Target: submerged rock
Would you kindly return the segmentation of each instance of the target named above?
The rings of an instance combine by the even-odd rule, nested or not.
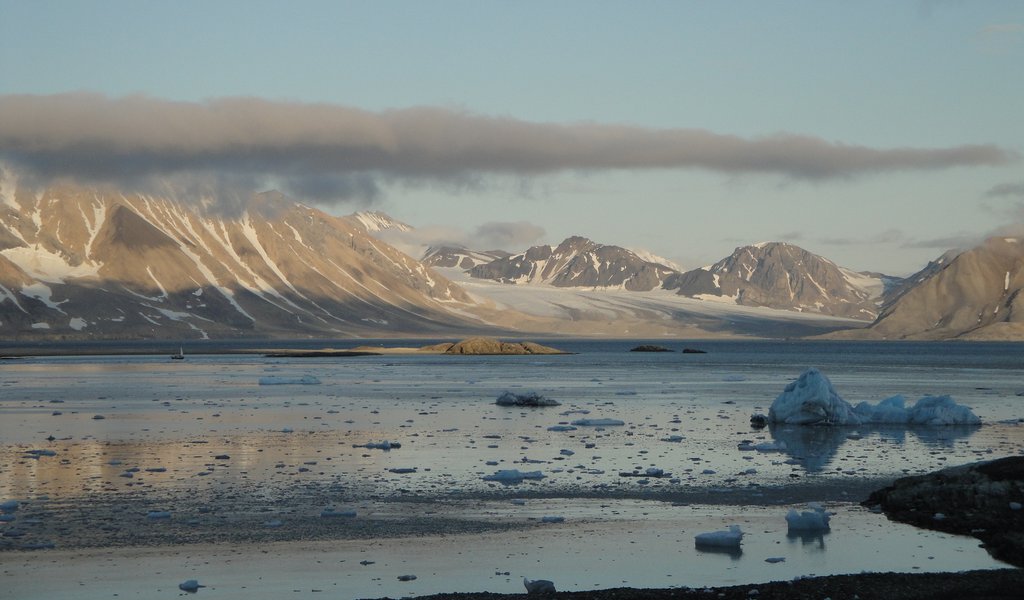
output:
[[[501,406],[528,407],[539,407],[560,406],[559,402],[544,396],[535,392],[529,392],[521,394],[505,391],[496,399],[495,404]]]
[[[1014,456],[995,460],[953,467],[928,474],[897,479],[893,485],[874,492],[862,504],[869,507],[877,507],[893,520],[912,524],[919,527],[966,535],[972,535],[982,541],[984,546],[993,557],[1024,568],[1024,512],[1012,509],[1011,504],[1024,502],[1024,456]],[[942,514],[944,518],[934,519],[935,514]]]

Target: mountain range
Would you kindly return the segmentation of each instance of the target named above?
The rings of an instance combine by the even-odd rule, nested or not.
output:
[[[336,217],[271,192],[256,195],[229,213],[212,200],[125,193],[120,190],[68,184],[35,189],[21,184],[11,172],[0,170],[0,336],[5,340],[85,339],[453,336],[466,333],[630,336],[635,337],[799,336],[824,334],[857,339],[1024,339],[1024,268],[1024,241],[996,237],[969,251],[947,253],[908,279],[852,271],[791,244],[775,242],[743,246],[713,265],[686,271],[649,254],[573,236],[554,246],[535,246],[523,251],[477,250],[449,245],[430,248],[418,261],[376,236],[413,231],[412,227],[376,211]]]

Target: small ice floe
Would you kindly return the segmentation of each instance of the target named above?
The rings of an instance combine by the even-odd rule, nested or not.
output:
[[[530,392],[521,394],[505,391],[496,399],[495,404],[501,406],[528,407],[541,407],[560,406],[559,402],[553,399],[548,398],[535,392]]]
[[[945,514],[940,512],[937,512],[933,515],[932,519],[936,521],[941,521],[946,519],[947,518]]]
[[[322,382],[316,377],[308,374],[300,376],[290,376],[278,375],[264,376],[259,378],[259,385],[263,386],[274,385],[318,385]]]
[[[796,380],[787,385],[784,390],[772,403],[768,417],[771,422],[798,425],[839,425],[885,424],[925,426],[962,425],[978,425],[981,421],[968,407],[958,404],[949,396],[928,396],[921,398],[913,407],[905,408],[905,400],[901,395],[885,399],[875,406],[865,401],[854,407],[840,397],[827,377],[815,368],[807,370]]]
[[[738,525],[731,525],[728,530],[709,532],[698,534],[695,538],[695,544],[697,548],[717,548],[738,549],[742,541],[743,533]]]
[[[577,426],[594,427],[621,426],[625,425],[624,421],[607,418],[597,418],[593,419],[580,419],[571,422],[571,425]]]
[[[416,580],[418,576],[410,574],[407,574],[403,575],[397,576],[397,580],[405,582],[412,581]]]
[[[566,425],[554,425],[556,426],[551,426],[547,428],[548,431],[557,432],[563,432],[574,431],[578,429],[574,426]]]
[[[4,513],[0,515],[0,522],[5,523],[9,523],[15,521],[16,519],[15,515],[11,514]]]
[[[1009,502],[1009,506],[1010,510],[1016,511],[1020,511],[1022,508],[1022,504],[1019,502]]]
[[[560,451],[560,455],[563,456],[572,456],[576,453],[575,452],[569,449],[561,449]]]
[[[657,467],[650,467],[642,471],[622,472],[618,473],[620,477],[654,478],[666,478],[671,477],[671,473],[666,472],[662,469]]]
[[[787,447],[784,441],[778,440],[780,441],[764,442],[753,445],[752,449],[758,452],[764,453],[779,452],[786,452]]]
[[[496,471],[494,474],[484,476],[482,479],[486,481],[493,481],[505,483],[517,483],[526,480],[539,480],[545,477],[541,471],[536,471],[522,472],[516,469],[504,469]]]
[[[417,472],[417,468],[401,467],[403,468],[392,468],[388,469],[389,473],[400,474],[411,474]]]
[[[564,516],[545,516],[541,518],[541,523],[562,523],[566,520]]]
[[[772,564],[781,563],[781,562],[785,562],[785,557],[770,557],[765,559],[765,562]]]
[[[57,453],[55,451],[47,449],[33,449],[25,452],[26,455],[37,458],[44,456],[49,457],[56,456]]]
[[[20,505],[19,501],[11,499],[0,503],[0,511],[7,512],[12,512],[17,511]]]
[[[815,503],[812,503],[807,506],[812,510],[799,512],[794,509],[790,510],[785,517],[789,531],[793,532],[797,531],[802,532],[824,532],[830,530],[830,513],[826,511],[823,507]]]
[[[264,527],[273,528],[278,528],[282,526],[283,522],[277,519],[266,521],[263,524]]]
[[[663,442],[677,443],[681,442],[685,439],[684,436],[678,435],[673,435],[666,437],[659,440]]]
[[[178,585],[179,589],[186,592],[191,593],[195,593],[201,588],[207,586],[200,585],[197,580],[191,579],[183,582]]]
[[[385,441],[379,442],[369,442],[365,444],[354,444],[353,448],[379,449],[378,450],[388,451],[401,448],[401,443],[397,442]]]
[[[149,468],[145,469],[146,472],[153,473],[162,473],[167,471],[168,470],[164,467],[152,467],[154,468]]]
[[[295,431],[291,428],[287,427],[280,429],[281,433],[292,433]]]
[[[162,520],[171,518],[171,513],[168,511],[150,511],[146,515],[147,519],[154,520]]]
[[[353,518],[357,516],[356,510],[337,510],[333,508],[327,508],[320,512],[320,518]]]
[[[524,577],[523,583],[529,595],[543,595],[556,593],[555,585],[552,581],[539,579],[540,580],[530,580]]]
[[[106,416],[98,414],[92,417],[93,420],[104,420]]]

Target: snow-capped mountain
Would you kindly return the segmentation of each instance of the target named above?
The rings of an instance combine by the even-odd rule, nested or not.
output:
[[[887,289],[899,280],[876,274],[860,273],[840,267],[828,260],[791,244],[774,242],[738,247],[731,255],[712,265],[672,276],[666,280],[664,287],[685,296],[705,300],[728,302],[746,306],[757,306],[817,313],[872,321],[878,314]]]
[[[838,336],[843,337],[902,339],[1024,339],[1024,249],[1024,239],[1012,237],[995,237],[968,251],[947,253],[909,279],[913,284],[888,305],[875,322],[868,328]]]
[[[548,245],[535,246],[522,253],[509,256],[476,266],[469,270],[471,277],[515,284],[545,284],[557,287],[617,288],[635,291],[646,291],[658,288],[666,278],[677,272],[667,266],[644,260],[631,251],[621,247],[599,244],[583,237],[574,236],[566,239],[556,247]]]
[[[441,246],[437,247],[429,247],[420,261],[429,267],[448,268],[458,268],[464,270],[468,270],[478,265],[485,264],[510,256],[511,253],[501,250],[475,251],[459,246]]]
[[[42,337],[188,338],[291,335],[332,337],[355,335],[463,330],[480,325],[461,311],[475,304],[462,289],[386,244],[367,235],[366,227],[293,202],[275,192],[255,195],[237,216],[218,215],[196,203],[171,198],[124,194],[116,190],[66,186],[33,191],[18,186],[14,175],[0,170],[0,336],[7,339]]]
[[[349,221],[359,224],[369,233],[375,233],[387,231],[409,232],[414,228],[404,223],[393,218],[388,214],[378,211],[359,211],[346,217]]]

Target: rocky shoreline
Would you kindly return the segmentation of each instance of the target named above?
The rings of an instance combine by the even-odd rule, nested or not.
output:
[[[564,600],[788,600],[924,600],[957,599],[988,600],[1017,599],[1024,584],[1024,569],[1001,569],[948,573],[870,573],[802,578],[795,580],[710,588],[680,588],[656,589],[618,588],[527,596]],[[524,594],[460,593],[419,596],[418,600],[510,600],[528,597]]]

